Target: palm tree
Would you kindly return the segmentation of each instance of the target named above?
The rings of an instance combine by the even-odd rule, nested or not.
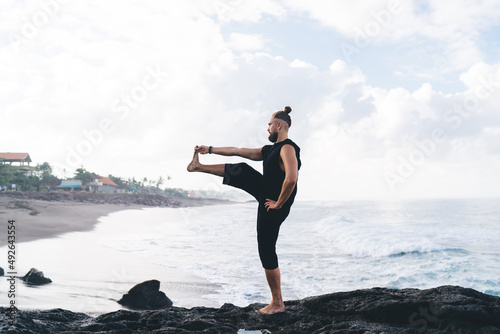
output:
[[[162,176],[160,176],[156,182],[156,187],[159,191],[160,186],[164,183],[164,180]]]

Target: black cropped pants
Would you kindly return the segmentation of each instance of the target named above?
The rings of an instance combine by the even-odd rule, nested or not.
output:
[[[258,201],[257,226],[257,235],[259,256],[263,267],[270,270],[278,268],[278,260],[276,252],[276,244],[278,237],[280,226],[289,214],[292,200],[288,206],[284,205],[281,209],[267,211],[264,205],[266,200],[262,195],[263,175],[247,164],[245,163],[240,163],[236,164],[226,164],[224,174],[223,183],[243,190],[250,194]]]

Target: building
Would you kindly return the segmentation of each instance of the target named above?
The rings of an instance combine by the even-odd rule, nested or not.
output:
[[[72,191],[77,190],[82,190],[82,181],[80,180],[62,180],[60,185],[57,187],[64,190],[68,190]]]
[[[112,193],[116,193],[119,186],[110,179],[109,178],[100,176],[96,174],[93,174],[94,179],[92,181],[89,185],[90,187],[90,191],[97,192]]]
[[[4,164],[8,163],[12,165],[13,161],[15,163],[19,163],[18,167],[19,166],[26,166],[24,165],[30,166],[29,165],[32,161],[28,153],[4,153],[0,152],[0,163]]]
[[[28,153],[20,153],[0,152],[0,163],[5,165],[9,164],[14,171],[21,171],[27,174],[34,171],[36,168],[28,166],[32,161]]]

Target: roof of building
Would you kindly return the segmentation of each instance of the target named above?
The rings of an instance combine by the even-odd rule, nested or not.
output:
[[[110,179],[106,177],[98,177],[98,180],[104,184],[107,185],[109,185],[118,187],[119,186]]]
[[[28,153],[20,153],[0,152],[0,159],[5,162],[32,162],[32,161]]]
[[[59,184],[59,188],[69,188],[78,187],[82,187],[82,181],[80,180],[62,180],[60,186]]]

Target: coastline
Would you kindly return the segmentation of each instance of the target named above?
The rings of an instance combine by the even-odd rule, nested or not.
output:
[[[134,211],[157,207],[172,208],[195,207],[235,203],[227,200],[199,198],[169,198],[153,195],[103,194],[81,193],[39,193],[17,192],[15,193],[0,193],[0,221],[3,229],[7,232],[8,220],[14,220],[16,229],[15,242],[21,255],[16,257],[17,277],[21,277],[32,267],[44,272],[54,282],[38,290],[18,280],[16,295],[16,307],[25,310],[33,309],[44,310],[52,308],[61,308],[93,315],[101,314],[122,308],[116,301],[134,285],[148,279],[159,279],[165,292],[179,305],[190,307],[202,305],[217,306],[202,296],[215,293],[217,286],[179,268],[156,266],[128,254],[114,251],[89,241],[86,232],[94,232],[103,217],[127,211]],[[7,271],[7,233],[1,233],[0,249],[5,249],[5,258],[0,261],[0,267]],[[7,291],[8,287],[5,278],[1,277],[0,290]],[[93,296],[92,288],[100,291],[99,296]],[[75,303],[71,296],[79,296],[79,302]],[[84,238],[74,237],[76,233]],[[8,306],[2,302],[0,306]],[[110,265],[111,258],[114,265]],[[2,298],[4,302],[9,300]]]
[[[168,198],[157,195],[111,194],[74,193],[2,192],[0,196],[0,224],[6,228],[8,220],[16,220],[18,231],[15,239],[18,243],[50,238],[69,232],[80,232],[92,230],[98,222],[98,218],[105,216],[118,211],[134,209],[138,210],[148,207],[169,207],[173,208],[201,206],[219,204],[230,204],[234,202],[226,200],[199,198]],[[6,246],[7,238],[1,238],[0,247]]]
[[[67,254],[61,259],[50,256],[40,269],[45,270],[54,283],[38,288],[18,283],[16,309],[8,308],[6,303],[0,306],[0,332],[21,333],[148,333],[152,332],[171,333],[244,333],[241,329],[252,330],[252,334],[264,329],[271,333],[417,333],[500,333],[500,297],[488,295],[472,289],[455,286],[443,286],[423,290],[376,288],[334,293],[286,301],[287,313],[263,317],[253,312],[264,305],[256,303],[241,307],[226,303],[220,307],[202,306],[200,296],[214,292],[214,286],[179,269],[165,267],[163,271],[149,265],[125,252],[119,258],[113,251],[85,244],[93,235],[86,233],[72,237],[70,232],[98,231],[107,224],[96,226],[99,218],[110,214],[129,215],[125,210],[141,210],[148,207],[169,207],[173,208],[235,203],[228,201],[197,199],[180,199],[149,197],[105,196],[88,194],[72,195],[64,194],[42,195],[18,192],[15,195],[0,196],[0,220],[16,219],[20,232],[18,242],[26,242],[23,246],[23,259],[27,259],[29,254],[36,254],[38,259],[44,259],[42,254],[54,246],[62,253],[83,243],[77,256]],[[116,302],[126,291],[136,284],[155,277],[161,281],[160,290],[173,300],[174,306],[162,310],[132,311],[119,306]],[[93,305],[105,299],[113,306],[113,311],[89,312],[85,305]],[[129,272],[109,270],[120,262]],[[119,218],[111,230],[125,226]],[[72,308],[68,303],[81,304],[81,311]],[[50,307],[42,307],[45,298],[51,300]],[[12,327],[8,325],[12,314],[16,318]],[[56,299],[64,294],[71,295],[71,299]],[[43,262],[37,260],[30,262],[35,266]],[[64,268],[59,273],[54,267]],[[35,241],[36,245],[32,245],[26,241]],[[103,287],[108,289],[96,294]],[[29,304],[36,300],[41,304]],[[182,211],[171,210],[181,215]],[[1,285],[0,290],[8,291]],[[113,264],[110,268],[106,262]]]

